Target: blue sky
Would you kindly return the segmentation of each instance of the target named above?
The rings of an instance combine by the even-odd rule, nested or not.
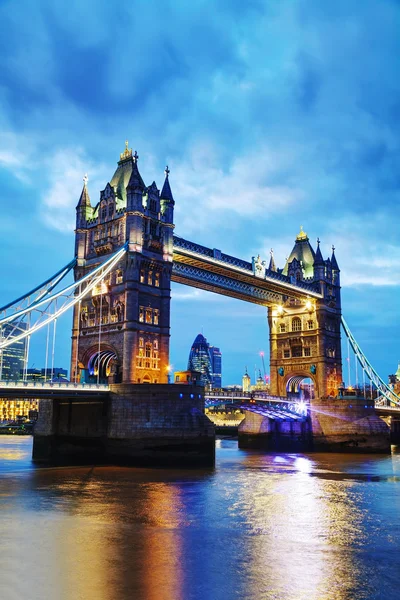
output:
[[[88,172],[90,194],[93,202],[112,175],[126,138],[140,156],[139,167],[145,182],[162,184],[164,164],[169,163],[171,185],[176,203],[176,234],[246,259],[259,253],[267,259],[271,246],[281,268],[302,224],[313,244],[319,235],[324,258],[334,242],[342,277],[343,312],[358,341],[383,377],[396,370],[399,358],[400,226],[399,206],[400,164],[400,80],[398,76],[400,49],[400,2],[393,0],[278,0],[136,1],[128,3],[71,0],[68,4],[54,1],[0,1],[0,147],[2,304],[39,282],[73,257],[75,207],[81,190],[83,173]],[[225,384],[239,381],[246,363],[253,371],[260,350],[268,350],[268,331],[265,309],[181,286],[173,285],[171,361],[177,369],[185,366],[191,343],[201,328],[210,342],[222,348]],[[69,318],[65,319],[60,328],[55,361],[63,366],[69,363]],[[31,362],[38,366],[44,361],[39,348],[33,347]]]

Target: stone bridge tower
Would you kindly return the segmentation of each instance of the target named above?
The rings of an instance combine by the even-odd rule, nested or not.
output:
[[[331,259],[324,260],[320,248],[319,239],[317,243],[317,250],[314,251],[305,232],[301,230],[296,239],[294,247],[281,273],[291,278],[293,282],[305,282],[313,284],[324,298],[316,300],[305,297],[303,301],[289,298],[281,305],[267,309],[270,329],[271,394],[284,396],[288,393],[298,391],[301,381],[310,377],[314,383],[315,398],[322,398],[335,395],[342,380],[341,338],[340,330],[341,322],[340,272],[333,248]]]
[[[166,167],[164,184],[160,194],[155,182],[146,187],[138,169],[138,155],[130,150],[126,141],[126,147],[120,158],[117,168],[111,180],[100,194],[100,201],[92,207],[85,175],[83,190],[76,209],[76,248],[77,264],[74,277],[78,280],[128,242],[128,250],[113,272],[107,275],[103,282],[74,308],[72,336],[71,376],[74,381],[89,381],[135,383],[166,383],[168,378],[170,324],[170,286],[172,266],[174,201],[169,182],[169,171]]]

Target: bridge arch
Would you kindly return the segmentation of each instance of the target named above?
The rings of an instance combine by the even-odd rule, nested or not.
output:
[[[120,367],[120,363],[118,355],[114,347],[110,345],[101,344],[100,349],[98,345],[94,345],[87,350],[82,358],[81,364],[83,367],[85,374],[85,378],[89,381],[97,381],[100,383],[108,383],[112,380],[116,383],[119,379]]]
[[[308,373],[303,372],[295,374],[291,373],[285,378],[285,382],[286,396],[291,397],[298,396],[310,401],[317,396],[316,382],[312,376]]]

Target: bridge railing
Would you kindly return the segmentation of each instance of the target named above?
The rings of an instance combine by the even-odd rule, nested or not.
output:
[[[36,389],[41,390],[45,389],[49,390],[54,389],[61,389],[95,391],[109,391],[109,384],[85,383],[79,384],[71,382],[48,382],[26,381],[11,381],[7,380],[5,381],[0,381],[0,394],[2,389]]]

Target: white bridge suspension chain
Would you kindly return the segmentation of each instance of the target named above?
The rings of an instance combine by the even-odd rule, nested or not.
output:
[[[5,348],[18,341],[30,336],[37,331],[48,324],[55,321],[65,312],[70,308],[81,301],[91,290],[100,284],[104,278],[117,264],[126,251],[127,243],[122,248],[115,253],[107,260],[82,278],[58,292],[48,296],[46,291],[46,297],[41,296],[25,308],[17,311],[10,315],[0,319],[0,353]],[[11,330],[9,334],[5,338],[2,334],[5,325],[9,325]],[[25,317],[28,317],[29,326],[25,327],[25,323],[20,324]]]
[[[2,307],[0,307],[0,315],[2,319],[6,317],[11,318],[15,312],[17,312],[24,308],[24,301],[29,306],[41,300],[53,290],[72,270],[76,265],[76,258],[75,258],[47,280],[17,299]]]
[[[391,403],[400,406],[400,398],[390,387],[387,383],[385,383],[375,370],[364,354],[351,332],[345,320],[342,315],[341,321],[344,331],[363,370],[372,383],[374,384],[382,398],[376,402],[377,405],[385,403],[384,398],[389,404]]]

